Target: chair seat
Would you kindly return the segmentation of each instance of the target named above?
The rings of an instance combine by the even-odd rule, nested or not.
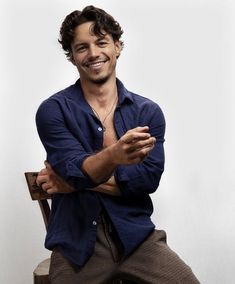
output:
[[[50,284],[49,279],[49,274],[50,258],[48,258],[39,263],[39,264],[36,268],[33,273],[34,277],[34,284]]]

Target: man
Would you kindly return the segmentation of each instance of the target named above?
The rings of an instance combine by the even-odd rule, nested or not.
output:
[[[165,125],[163,113],[157,104],[144,97],[129,92],[116,77],[115,67],[123,45],[121,39],[122,31],[120,26],[107,12],[89,5],[81,11],[74,11],[66,17],[61,27],[59,40],[68,58],[78,69],[80,79],[73,85],[45,100],[39,108],[36,117],[38,132],[47,153],[46,167],[38,174],[37,182],[44,190],[53,195],[51,216],[45,244],[48,249],[53,250],[51,259],[50,276],[51,284],[88,284],[111,283],[116,278],[132,281],[131,283],[199,283],[188,266],[166,245],[166,232],[153,229],[154,225],[150,219],[153,209],[149,194],[157,189],[164,167],[164,152],[163,148]]]

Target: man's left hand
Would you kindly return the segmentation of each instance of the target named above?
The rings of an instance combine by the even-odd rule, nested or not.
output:
[[[39,173],[36,180],[37,185],[39,186],[45,191],[49,194],[62,193],[70,193],[74,191],[74,188],[70,186],[70,185],[54,172],[54,171],[50,165],[46,160],[44,163],[45,164],[45,168],[42,169]]]

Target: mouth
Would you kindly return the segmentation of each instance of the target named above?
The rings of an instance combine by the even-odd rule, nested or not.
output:
[[[101,68],[105,63],[107,60],[98,60],[100,61],[89,62],[85,63],[85,67],[96,70]]]

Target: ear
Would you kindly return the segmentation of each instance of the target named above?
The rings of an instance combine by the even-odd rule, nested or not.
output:
[[[70,60],[72,64],[76,66],[72,52],[70,52],[69,56],[69,60]]]
[[[116,54],[117,58],[120,56],[121,50],[122,49],[120,41],[116,41],[114,42],[115,46]]]

